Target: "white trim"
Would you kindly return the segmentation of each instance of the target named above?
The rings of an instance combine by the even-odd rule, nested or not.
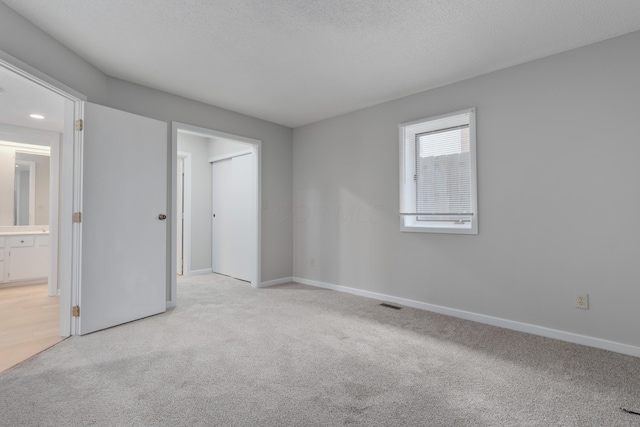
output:
[[[28,279],[24,280],[0,283],[0,289],[24,286],[43,284],[47,283],[47,277],[40,277],[42,278]],[[57,296],[55,295],[48,295],[51,296]]]
[[[50,244],[49,269],[48,292],[50,296],[59,296],[59,287],[58,274],[59,260],[58,256],[60,228],[59,223],[59,211],[60,189],[61,182],[60,179],[60,148],[62,141],[62,135],[57,133],[57,139],[52,142],[50,149],[49,198],[49,218]],[[56,225],[51,228],[51,224]]]
[[[168,217],[165,230],[166,246],[165,279],[165,288],[166,308],[170,308],[175,307],[175,300],[173,297],[175,289],[175,283],[177,271],[176,258],[176,235],[177,231],[176,224],[177,207],[176,205],[177,199],[175,195],[176,191],[177,179],[176,175],[177,167],[177,149],[174,145],[173,132],[169,122],[165,122],[167,126],[167,142],[166,187],[166,206],[165,210]]]
[[[231,158],[238,157],[244,155],[252,154],[253,150],[249,149],[250,150],[244,150],[231,153],[224,154],[211,157],[208,160],[209,163],[213,163],[219,161],[226,160]]]
[[[178,152],[177,161],[177,179],[176,194],[177,205],[176,216],[170,216],[176,223],[176,230],[177,234],[176,243],[176,252],[177,256],[173,262],[177,262],[176,267],[176,272],[178,276],[184,274],[184,224],[185,215],[184,214],[184,157],[180,157]]]
[[[203,136],[211,138],[218,138],[227,139],[236,142],[241,142],[250,144],[254,145],[258,145],[261,141],[256,139],[251,138],[209,129],[178,122],[172,122],[179,126],[180,132],[188,134],[198,136]]]
[[[252,286],[256,289],[261,282],[261,259],[262,213],[262,142],[258,141],[254,146],[255,150],[256,177],[256,198],[255,202],[256,210],[256,246],[254,255],[256,264],[255,271],[255,275],[252,282]]]
[[[476,322],[540,336],[611,351],[636,357],[640,357],[640,347],[573,333],[515,321],[456,309],[393,296],[309,279],[293,277],[294,282],[316,287],[323,288],[393,303],[459,318]]]
[[[7,53],[1,50],[0,51],[0,66],[12,71],[17,74],[28,79],[33,82],[42,86],[63,97],[72,101],[86,101],[87,97],[71,88],[54,79]]]
[[[177,215],[177,160],[178,156],[177,143],[178,128],[172,121],[171,126],[171,132],[169,160],[168,170],[170,194],[168,198],[170,206],[168,210],[169,214],[169,248],[168,265],[169,285],[170,291],[167,300],[167,308],[175,307],[177,303],[176,299],[177,285],[177,267],[175,262],[177,254],[176,242],[177,238],[177,227],[175,219]],[[185,274],[185,266],[183,266],[183,274]]]
[[[78,149],[82,149],[83,144],[81,132],[75,131],[75,119],[83,119],[83,102],[66,99],[64,104],[64,129],[60,143],[59,206],[58,272],[58,290],[60,297],[60,336],[77,335],[77,319],[71,317],[71,306],[78,304],[81,278],[80,272],[81,266],[81,225],[72,222],[73,212],[81,212],[82,180],[82,152],[78,153]]]
[[[202,269],[190,271],[189,274],[185,274],[191,276],[201,275],[212,274],[213,272],[211,268],[207,268],[209,269]]]
[[[76,102],[65,111],[65,141],[73,140],[73,150],[63,150],[63,154],[67,151],[71,158],[67,160],[67,165],[71,162],[73,166],[71,174],[67,173],[68,178],[71,182],[72,194],[67,195],[67,201],[60,201],[64,206],[61,210],[61,218],[72,218],[74,212],[83,212],[83,182],[84,170],[83,166],[84,132],[76,130],[75,120],[84,120],[84,101]],[[70,277],[69,283],[66,287],[69,291],[68,298],[60,298],[61,314],[61,332],[63,327],[62,319],[69,319],[69,327],[72,335],[78,335],[80,331],[80,317],[71,317],[71,306],[79,305],[81,300],[82,280],[82,224],[69,221],[61,221],[61,226],[71,226],[60,232],[65,231],[66,236],[71,238],[67,240],[63,236],[63,244],[70,253],[70,270],[66,272]],[[61,288],[66,285],[61,276]],[[66,215],[62,213],[62,209],[67,210]],[[64,289],[60,290],[64,296]]]
[[[258,285],[258,288],[266,288],[272,286],[294,282],[294,278],[292,277],[286,277],[284,278],[276,279],[268,281],[262,282]]]
[[[177,168],[177,158],[182,158],[184,161],[183,167],[184,179],[184,191],[183,195],[184,199],[184,222],[183,239],[184,243],[183,252],[183,275],[191,275],[191,251],[192,229],[192,154],[187,152],[177,152],[176,165]],[[177,218],[178,213],[176,208],[176,214],[171,217]],[[176,256],[174,254],[173,258],[175,263]],[[177,182],[176,184],[176,196],[177,194]],[[177,235],[177,225],[176,227],[176,237]]]
[[[83,119],[83,103],[85,96],[50,77],[5,52],[0,51],[0,66],[63,97],[64,101],[64,130],[60,148],[62,153],[60,165],[59,186],[59,210],[58,225],[59,229],[58,254],[58,278],[60,297],[60,336],[65,337],[76,333],[75,324],[71,316],[71,307],[73,303],[78,301],[80,288],[81,236],[81,224],[73,224],[69,221],[61,220],[65,218],[70,218],[75,209],[81,212],[82,176],[82,139],[81,132],[75,132],[75,119]],[[50,224],[50,230],[54,228]]]

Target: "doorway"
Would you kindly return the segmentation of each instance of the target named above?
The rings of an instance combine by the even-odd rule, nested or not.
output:
[[[168,236],[167,210],[175,212],[169,204],[168,189],[173,178],[167,172],[174,169],[168,162],[176,160],[167,139],[167,123],[157,120],[87,102],[85,97],[0,50],[0,70],[12,73],[62,100],[63,109],[60,158],[51,164],[59,170],[58,218],[57,227],[52,227],[51,252],[57,251],[57,261],[51,264],[57,270],[49,276],[58,280],[60,299],[60,336],[81,335],[165,311],[171,290],[167,277],[170,267],[168,245],[175,243]],[[150,162],[140,176],[138,159],[144,157]],[[20,102],[2,111],[8,116],[15,113]],[[118,229],[103,224],[120,224]],[[118,209],[123,203],[129,210]],[[40,243],[47,240],[38,235]],[[126,150],[129,156],[119,155]],[[83,122],[86,114],[88,126]]]
[[[3,178],[11,181],[2,192],[3,211],[0,222],[0,288],[7,291],[3,302],[11,304],[2,311],[4,316],[12,312],[11,323],[31,331],[18,333],[24,357],[28,357],[72,334],[71,310],[74,261],[77,257],[73,247],[73,224],[59,220],[64,217],[71,218],[75,202],[74,189],[77,180],[75,152],[77,143],[74,124],[81,111],[82,96],[0,50],[0,72],[2,87],[0,101],[0,139],[3,145],[2,154],[12,165],[8,168],[3,162]],[[27,336],[46,337],[38,342],[27,340]],[[24,322],[18,321],[18,314],[25,314]],[[18,301],[26,304],[23,309],[19,309]]]
[[[173,240],[171,258],[177,262],[171,262],[171,307],[176,303],[176,276],[178,271],[178,238],[182,238],[184,267],[183,275],[212,273],[213,256],[209,256],[207,260],[200,262],[194,259],[195,255],[205,251],[195,251],[193,247],[200,245],[192,240],[197,235],[201,238],[201,234],[193,218],[205,211],[207,224],[206,229],[212,231],[207,233],[208,245],[207,254],[213,249],[212,228],[213,213],[211,209],[212,204],[199,208],[196,204],[203,200],[211,200],[212,194],[211,185],[212,163],[222,160],[221,155],[212,148],[213,141],[229,141],[243,146],[243,151],[249,154],[251,175],[250,207],[243,212],[248,216],[250,240],[249,251],[244,256],[249,265],[248,279],[253,287],[258,287],[260,282],[260,223],[261,175],[260,171],[261,157],[261,141],[254,139],[181,123],[173,122],[172,127],[172,183],[173,205],[175,210],[174,218],[178,218],[179,207],[178,198],[179,191],[178,158],[184,158],[184,198],[185,216],[182,237],[178,232],[180,221],[171,222],[173,229],[171,233]],[[196,137],[208,141],[206,153],[191,153],[191,157],[186,157],[186,152],[179,148],[179,137]],[[192,194],[197,181],[208,180],[208,195],[201,197]],[[206,176],[197,171],[196,160],[206,165]],[[191,212],[187,213],[189,207]]]

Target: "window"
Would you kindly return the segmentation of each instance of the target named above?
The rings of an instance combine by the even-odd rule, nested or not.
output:
[[[478,234],[478,227],[476,179],[475,108],[411,122],[400,124],[400,205],[401,231],[447,233]]]

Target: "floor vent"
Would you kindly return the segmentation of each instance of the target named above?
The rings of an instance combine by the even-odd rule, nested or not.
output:
[[[397,306],[386,303],[381,303],[380,306],[381,306],[394,309],[397,310],[401,309],[402,307]]]

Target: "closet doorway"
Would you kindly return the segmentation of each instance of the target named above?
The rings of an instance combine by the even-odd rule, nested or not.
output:
[[[180,123],[172,122],[172,192],[175,220],[171,222],[173,238],[171,272],[172,283],[170,299],[170,307],[176,304],[176,278],[182,264],[182,275],[204,274],[214,272],[229,275],[250,282],[253,287],[258,287],[260,282],[260,241],[261,141],[254,139]],[[237,205],[232,197],[231,204],[215,202],[214,187],[228,189],[234,186],[233,169],[236,169],[236,178],[243,182],[242,203]],[[231,264],[241,267],[230,270],[219,264],[220,259],[231,260]],[[221,174],[218,165],[226,163],[232,166]],[[232,225],[224,226],[226,220],[233,220]],[[241,220],[242,226],[236,226],[234,220]],[[182,209],[184,213],[184,222],[180,219]],[[226,243],[220,243],[220,235]],[[232,191],[239,197],[238,191]],[[214,180],[214,174],[219,177]]]

